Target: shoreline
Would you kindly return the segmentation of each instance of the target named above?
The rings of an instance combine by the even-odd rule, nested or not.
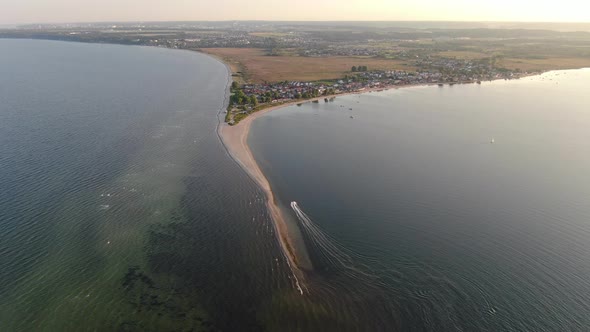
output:
[[[302,282],[304,276],[302,268],[312,271],[311,260],[307,255],[306,251],[302,251],[304,254],[297,255],[297,251],[289,232],[285,215],[283,211],[276,202],[275,197],[269,182],[256,161],[247,143],[247,140],[251,124],[257,118],[267,113],[283,107],[292,106],[287,104],[283,104],[261,110],[247,117],[232,127],[223,120],[223,112],[229,104],[230,90],[232,79],[232,72],[230,66],[226,63],[217,58],[205,53],[201,53],[212,58],[225,66],[228,74],[228,82],[225,89],[226,90],[222,107],[217,114],[218,123],[216,132],[220,141],[228,154],[246,173],[258,186],[264,193],[266,197],[266,206],[271,216],[272,220],[282,252],[293,275],[294,279],[295,287],[301,295],[303,295],[305,286]]]
[[[269,109],[274,110],[295,105],[304,104],[322,100],[353,95],[358,95],[375,92],[383,92],[393,90],[426,87],[449,87],[465,85],[480,85],[483,83],[491,83],[501,81],[510,81],[542,75],[549,72],[562,70],[552,70],[540,72],[523,74],[515,78],[508,79],[502,78],[498,78],[490,80],[482,81],[448,83],[421,83],[402,85],[386,85],[378,87],[364,88],[361,90],[337,93],[329,95],[324,95],[306,99],[290,100],[272,105],[265,105],[265,107],[249,114],[237,123],[233,125],[233,127],[251,117],[257,117],[257,114],[264,113]],[[211,55],[214,59],[223,63],[230,72],[231,77],[232,70],[230,66],[221,59],[215,56]],[[201,54],[210,55],[207,53],[203,53]],[[585,68],[580,68],[575,70],[583,69]]]
[[[272,219],[279,243],[287,261],[294,275],[297,289],[303,295],[303,286],[299,280],[304,278],[302,269],[312,270],[311,261],[304,250],[298,250],[289,231],[285,214],[276,201],[275,196],[268,180],[261,170],[252,153],[247,143],[249,133],[252,122],[259,117],[267,113],[287,106],[286,104],[261,110],[244,119],[234,126],[231,126],[224,122],[220,121],[218,128],[218,134],[229,155],[234,159],[248,175],[259,187],[265,194],[267,199],[266,204]]]
[[[224,121],[224,112],[229,104],[231,86],[233,79],[233,72],[231,66],[222,59],[207,53],[196,51],[199,53],[208,56],[224,65],[228,75],[228,80],[223,104],[217,115],[218,119],[217,134],[222,144],[231,158],[237,163],[265,194],[267,208],[271,216],[273,223],[282,252],[293,275],[295,287],[302,296],[307,289],[305,285],[305,271],[309,272],[313,270],[312,262],[308,255],[304,242],[300,240],[300,247],[296,243],[294,231],[290,231],[288,222],[289,218],[286,212],[278,204],[270,183],[258,164],[248,144],[248,139],[252,123],[260,117],[277,110],[297,105],[339,97],[394,90],[424,87],[437,87],[439,83],[431,83],[402,85],[389,85],[348,92],[316,97],[310,99],[289,101],[270,106],[250,114],[234,125],[230,125]],[[542,75],[542,72],[522,75],[516,79]],[[466,85],[477,84],[474,82],[456,83],[456,85]],[[501,81],[505,79],[495,79],[487,82]],[[455,84],[444,83],[446,86]]]
[[[291,101],[268,107],[250,114],[236,124],[230,125],[223,120],[223,110],[227,107],[229,100],[229,92],[227,91],[223,109],[218,114],[219,123],[217,130],[219,138],[231,157],[263,191],[267,198],[266,204],[274,224],[282,250],[294,275],[297,289],[303,296],[305,286],[299,282],[304,279],[303,271],[309,271],[313,269],[311,262],[307,254],[306,248],[297,248],[287,223],[288,218],[277,202],[270,183],[259,166],[248,144],[248,138],[252,123],[257,119],[271,112],[300,104],[310,103],[323,100],[327,98],[340,97],[376,92],[423,87],[437,87],[437,83],[431,84],[419,84],[399,86],[387,86],[325,96],[302,100]],[[231,84],[231,69],[229,65],[217,58],[212,57],[226,66],[229,76],[228,91]],[[521,78],[539,75],[540,74],[522,75]]]
[[[217,134],[226,151],[230,156],[260,188],[265,194],[267,198],[266,205],[271,216],[280,246],[294,277],[295,286],[302,296],[307,288],[304,283],[305,277],[304,271],[312,271],[313,267],[303,241],[300,241],[303,248],[297,246],[287,223],[288,218],[284,210],[278,205],[270,183],[259,166],[248,144],[248,138],[253,121],[266,114],[280,109],[327,98],[390,90],[394,89],[426,86],[430,85],[411,85],[400,87],[386,87],[374,88],[358,91],[289,102],[265,108],[251,114],[233,126],[223,121],[223,110],[227,108],[229,100],[229,91],[231,83],[231,68],[224,62],[219,59],[212,57],[226,66],[229,76],[223,108],[218,113],[218,119]]]

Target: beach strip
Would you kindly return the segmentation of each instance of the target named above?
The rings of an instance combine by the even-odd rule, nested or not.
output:
[[[247,143],[248,136],[252,122],[261,116],[276,109],[292,105],[284,104],[279,106],[268,108],[252,114],[233,126],[224,123],[220,123],[218,130],[223,143],[231,156],[247,173],[257,184],[263,191],[267,198],[267,207],[273,220],[280,244],[294,275],[296,286],[302,295],[304,286],[302,283],[303,275],[301,268],[311,269],[311,261],[307,255],[305,250],[298,250],[292,238],[289,233],[286,216],[282,210],[277,204],[269,182],[262,172],[255,159]]]
[[[416,84],[418,85],[394,86],[387,86],[365,89],[358,91],[318,97],[311,99],[288,102],[266,108],[251,114],[233,126],[223,122],[221,118],[218,128],[219,137],[230,155],[246,172],[257,184],[263,191],[267,197],[267,207],[273,220],[280,244],[295,278],[296,286],[302,295],[305,287],[303,270],[312,270],[312,264],[305,248],[298,248],[290,233],[286,214],[277,203],[270,184],[260,168],[253,155],[248,144],[248,137],[252,123],[257,119],[272,111],[300,104],[336,97],[342,97],[348,95],[355,95],[392,90],[432,86],[437,84]]]
[[[220,120],[218,131],[221,140],[230,155],[246,172],[257,184],[263,191],[267,197],[267,207],[273,220],[280,244],[285,255],[296,277],[303,278],[302,270],[312,270],[312,264],[310,258],[308,257],[306,248],[298,248],[303,244],[294,240],[287,224],[288,217],[282,209],[278,205],[269,182],[260,168],[253,155],[248,144],[248,137],[252,123],[260,117],[270,112],[280,109],[304,103],[308,103],[326,98],[341,97],[347,95],[361,94],[376,91],[381,91],[391,89],[394,87],[380,87],[382,88],[369,89],[353,92],[314,98],[306,100],[300,100],[284,103],[266,108],[249,115],[238,123],[232,126]]]

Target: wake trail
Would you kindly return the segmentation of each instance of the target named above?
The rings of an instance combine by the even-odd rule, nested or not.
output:
[[[363,258],[340,245],[323,232],[299,206],[296,201],[292,201],[291,206],[302,226],[302,230],[316,246],[320,249],[322,257],[332,266],[329,267],[340,269],[344,273],[351,277],[358,278],[364,277],[365,278],[377,279],[376,275],[370,272],[370,268],[357,262]]]

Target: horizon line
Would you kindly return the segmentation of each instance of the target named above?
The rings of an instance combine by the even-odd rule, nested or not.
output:
[[[252,22],[285,23],[399,23],[487,23],[508,23],[531,24],[590,24],[590,21],[523,21],[501,20],[438,20],[349,20],[316,20],[312,19],[304,20],[276,20],[260,19],[242,20],[238,19],[216,20],[181,20],[108,20],[86,21],[72,21],[66,22],[62,21],[48,22],[32,22],[18,23],[0,24],[0,26],[44,25],[53,24],[88,24],[121,23],[127,24],[132,23],[220,23],[243,22]]]

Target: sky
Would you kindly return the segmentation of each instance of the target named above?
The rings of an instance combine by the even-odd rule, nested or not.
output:
[[[30,23],[102,22],[107,21],[147,21],[210,20],[272,20],[329,21],[333,20],[356,21],[395,21],[402,20],[471,21],[572,22],[590,22],[590,0],[0,0],[0,25]]]

